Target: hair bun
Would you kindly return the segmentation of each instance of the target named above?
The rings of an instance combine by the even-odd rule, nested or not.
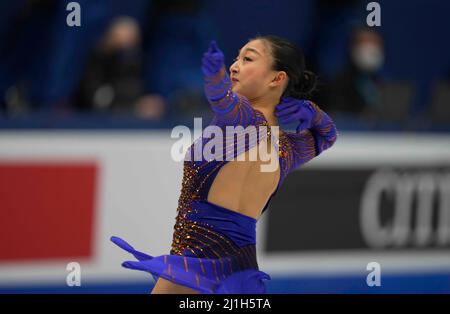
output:
[[[310,71],[306,70],[303,73],[303,77],[302,92],[308,95],[309,95],[316,89],[317,81],[317,75]]]
[[[304,70],[302,75],[297,76],[298,81],[296,83],[293,87],[293,90],[290,91],[290,93],[294,98],[301,99],[305,99],[310,98],[312,93],[316,89],[317,83],[317,75],[310,71]]]

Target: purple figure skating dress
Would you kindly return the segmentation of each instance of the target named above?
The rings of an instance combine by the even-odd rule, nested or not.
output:
[[[209,160],[194,158],[195,144],[202,140],[203,148],[212,138],[203,136],[193,143],[186,154],[181,192],[178,203],[177,214],[170,254],[158,256],[152,256],[138,251],[118,237],[110,238],[113,242],[133,255],[138,261],[126,261],[121,265],[127,268],[149,272],[156,281],[160,277],[203,293],[266,293],[265,280],[271,279],[269,275],[259,270],[256,255],[256,219],[207,201],[209,189],[221,168],[230,160],[229,155],[236,156],[255,146],[270,135],[270,127],[262,112],[253,108],[245,97],[232,91],[232,83],[224,67],[215,76],[205,77],[205,94],[215,114],[211,124],[224,130],[226,126],[255,126],[257,130],[264,129],[268,131],[260,132],[257,141],[246,141],[244,146],[238,146],[234,136],[232,148],[223,149],[223,157]],[[315,113],[311,127],[298,133],[279,131],[278,154],[280,169],[280,178],[276,189],[263,209],[262,214],[266,210],[272,196],[276,194],[288,173],[310,160],[332,145],[336,141],[337,131],[331,118],[315,104],[311,103]]]

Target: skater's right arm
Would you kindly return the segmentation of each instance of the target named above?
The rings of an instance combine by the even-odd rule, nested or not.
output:
[[[203,54],[202,63],[202,69],[204,77],[204,87],[205,95],[212,109],[215,113],[218,121],[226,125],[250,125],[256,118],[256,114],[246,97],[232,91],[232,84],[229,76],[226,70],[224,62],[224,55],[217,46],[216,42],[212,41],[207,52]]]
[[[320,154],[325,150],[333,146],[337,139],[338,133],[336,126],[331,117],[312,101],[308,101],[291,98],[284,103],[277,106],[277,108],[284,105],[283,109],[277,111],[276,115],[281,122],[286,123],[293,122],[298,119],[299,126],[298,126],[296,132],[284,132],[287,136],[289,149],[288,156],[288,168],[290,171],[314,158]],[[300,108],[297,111],[295,107]]]

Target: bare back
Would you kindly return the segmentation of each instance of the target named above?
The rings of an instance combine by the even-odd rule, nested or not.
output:
[[[276,157],[276,171],[268,172],[261,171],[261,165],[267,164],[271,161],[262,161],[259,157],[255,160],[250,160],[250,156],[259,146],[261,143],[242,154],[246,157],[243,161],[234,160],[229,162],[220,169],[208,193],[208,202],[212,203],[257,219],[261,216],[261,211],[276,188],[280,177],[280,168]],[[170,293],[181,294],[198,294],[199,292],[193,289],[174,283],[163,278],[159,278],[154,287],[151,294],[166,294]],[[268,146],[273,150],[274,146]]]
[[[263,142],[258,145],[256,145],[244,153],[245,157],[244,161],[234,160],[227,163],[220,169],[209,191],[207,200],[212,203],[257,219],[260,217],[263,208],[276,188],[280,177],[280,168],[276,157],[276,171],[266,172],[261,171],[261,166],[265,164],[268,165],[271,161],[262,161],[259,155],[255,160],[250,160],[250,155],[256,151]],[[274,146],[268,145],[270,149],[274,150]]]

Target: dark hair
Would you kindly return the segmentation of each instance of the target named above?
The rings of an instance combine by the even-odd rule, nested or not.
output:
[[[305,59],[303,51],[298,46],[286,39],[273,35],[256,36],[248,41],[257,40],[262,40],[267,42],[270,46],[273,59],[272,69],[276,71],[285,71],[289,79],[288,84],[281,97],[291,97],[301,99],[310,98],[311,94],[316,90],[317,84],[317,76],[312,72],[305,69]]]

